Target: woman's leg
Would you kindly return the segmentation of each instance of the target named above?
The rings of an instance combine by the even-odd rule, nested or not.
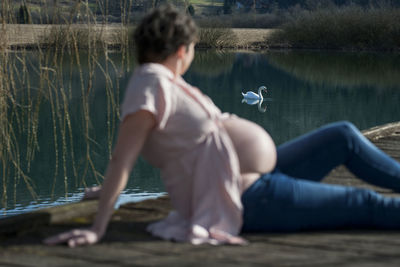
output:
[[[245,191],[242,197],[244,216],[243,232],[256,231],[287,231],[333,229],[344,228],[361,228],[400,229],[400,198],[393,198],[385,197],[371,190],[359,188],[331,185],[289,177],[285,174],[277,171],[264,175]]]
[[[339,165],[344,164],[350,171],[363,180],[375,185],[392,189],[400,192],[400,163],[390,157],[380,150],[361,134],[351,123],[345,122],[338,122],[327,125],[309,133],[279,146],[277,151],[278,157],[276,169],[291,176],[309,180],[319,181],[334,168]]]

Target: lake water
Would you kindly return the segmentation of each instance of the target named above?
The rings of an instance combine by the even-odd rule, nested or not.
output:
[[[16,214],[44,207],[52,206],[79,200],[84,187],[101,183],[101,176],[105,169],[116,134],[119,105],[131,72],[135,67],[134,60],[117,53],[109,54],[107,59],[100,55],[95,64],[85,63],[88,54],[83,54],[78,67],[76,58],[64,57],[57,66],[45,65],[36,53],[23,54],[25,64],[16,63],[17,71],[25,69],[28,74],[15,79],[21,89],[15,91],[7,109],[11,138],[0,138],[2,148],[10,145],[13,156],[5,156],[4,148],[0,154],[2,179],[0,179],[1,217]],[[400,120],[400,54],[321,52],[268,52],[264,53],[199,51],[190,69],[183,77],[190,83],[195,85],[212,98],[221,111],[233,113],[257,123],[270,133],[277,145],[329,122],[348,119],[361,129]],[[118,203],[136,201],[165,194],[158,171],[140,159]],[[242,102],[241,91],[256,91],[262,84],[268,88],[264,102],[251,105]],[[17,63],[22,55],[15,53]],[[23,90],[29,85],[29,93]]]

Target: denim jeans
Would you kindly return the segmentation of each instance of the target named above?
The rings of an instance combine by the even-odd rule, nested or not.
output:
[[[242,231],[288,231],[351,228],[365,228],[400,229],[400,198],[386,197],[368,189],[319,183],[336,166],[343,164],[359,178],[371,184],[391,189],[400,193],[400,164],[377,148],[370,142],[349,122],[335,122],[279,146],[277,150],[278,158],[277,165],[274,171],[263,175],[242,194],[242,201],[244,209],[243,217],[244,221]]]

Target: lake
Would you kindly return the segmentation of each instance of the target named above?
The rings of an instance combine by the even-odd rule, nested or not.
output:
[[[15,52],[10,56],[12,64],[7,63],[8,72],[9,94],[1,97],[1,125],[0,154],[2,179],[0,179],[1,217],[80,200],[84,187],[101,183],[103,174],[112,149],[119,120],[119,104],[122,100],[125,87],[132,71],[136,66],[131,55],[116,53],[100,54],[95,57],[90,53],[82,53],[78,56],[66,54],[58,58],[50,53],[44,55],[37,52]],[[400,55],[395,53],[358,53],[302,51],[271,51],[263,53],[235,51],[209,51],[196,51],[196,58],[184,78],[210,96],[223,112],[229,112],[257,123],[270,133],[277,145],[329,122],[348,119],[361,129],[400,120]],[[133,171],[127,187],[119,200],[119,204],[164,195],[164,188],[157,171],[140,158]],[[267,87],[263,103],[243,103],[241,92],[256,91],[262,85]]]

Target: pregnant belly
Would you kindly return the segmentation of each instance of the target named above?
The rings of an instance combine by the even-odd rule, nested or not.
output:
[[[265,173],[271,171],[275,166],[277,157],[275,144],[269,134],[260,126],[250,121],[235,117],[231,117],[223,120],[223,123],[227,132],[231,139],[237,153],[240,165],[241,172],[242,174],[255,173]]]

